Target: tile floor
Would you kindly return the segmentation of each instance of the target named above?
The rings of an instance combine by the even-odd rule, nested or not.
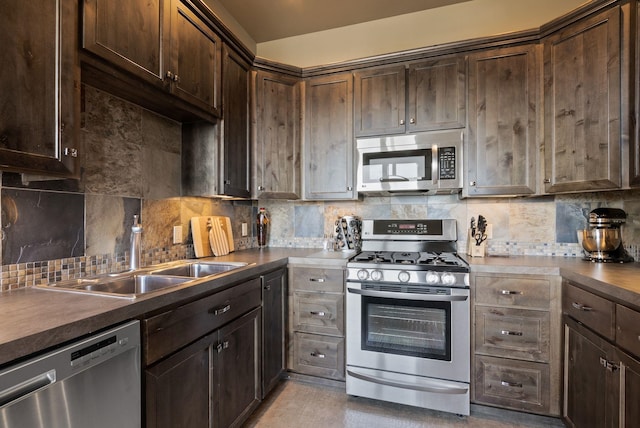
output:
[[[471,416],[461,417],[456,415],[356,397],[350,397],[346,395],[343,388],[313,384],[297,380],[288,380],[283,382],[273,391],[245,424],[245,428],[312,428],[316,427],[347,428],[415,428],[438,427],[448,428],[455,427],[504,428],[527,427],[531,428],[554,427],[562,427],[560,420],[513,412],[503,411],[482,406],[472,406]]]

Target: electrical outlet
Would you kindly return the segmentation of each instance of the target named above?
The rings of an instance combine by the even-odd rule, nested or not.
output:
[[[246,223],[242,223],[241,226],[241,235],[242,237],[246,237],[248,234],[248,224]]]
[[[174,226],[173,229],[173,244],[181,244],[182,242],[182,227],[180,226]]]
[[[492,237],[492,224],[487,224],[485,234],[486,232],[487,238],[487,239],[491,239]]]

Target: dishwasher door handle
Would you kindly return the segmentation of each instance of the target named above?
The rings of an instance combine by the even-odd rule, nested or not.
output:
[[[30,394],[46,387],[56,382],[56,370],[52,369],[42,374],[8,388],[0,392],[0,408],[22,399]]]

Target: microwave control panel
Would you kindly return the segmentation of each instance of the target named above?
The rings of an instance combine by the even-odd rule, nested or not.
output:
[[[456,180],[456,156],[455,147],[442,147],[438,149],[439,167],[439,179],[444,180]]]

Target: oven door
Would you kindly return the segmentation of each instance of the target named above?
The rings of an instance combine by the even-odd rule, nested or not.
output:
[[[351,366],[464,382],[470,382],[470,312],[469,289],[443,288],[438,292],[432,287],[433,293],[410,293],[393,291],[394,285],[347,282],[347,365]]]

